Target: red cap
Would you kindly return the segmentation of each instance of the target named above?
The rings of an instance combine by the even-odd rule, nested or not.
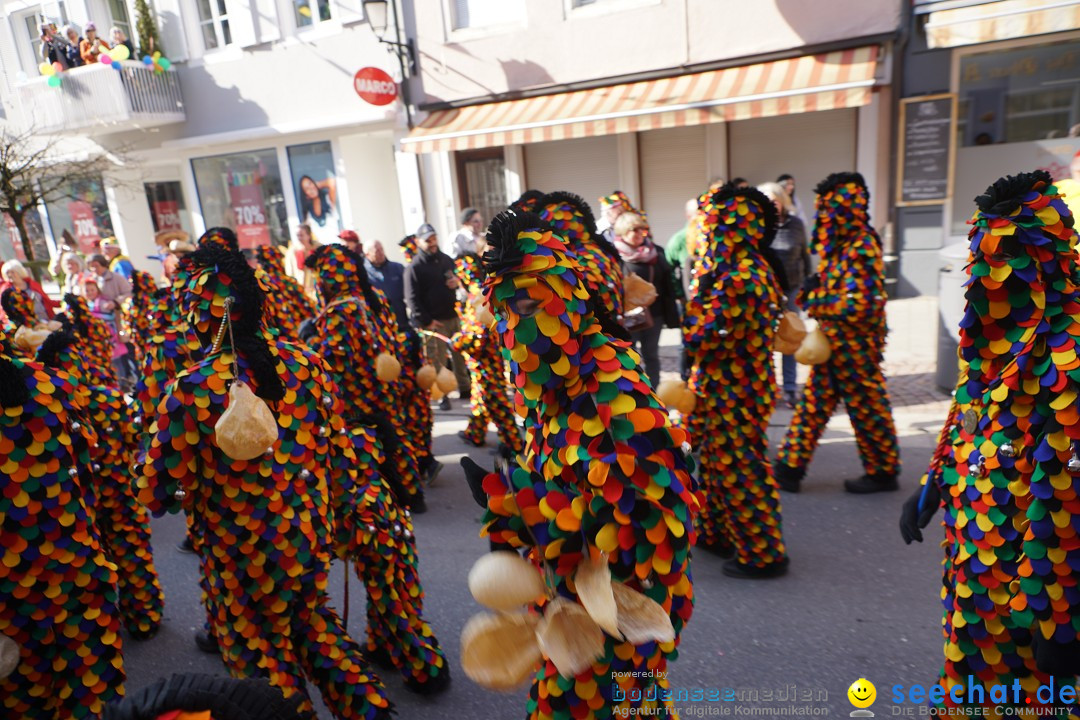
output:
[[[338,234],[338,238],[343,240],[355,242],[360,242],[360,238],[356,232],[352,230],[344,230]]]

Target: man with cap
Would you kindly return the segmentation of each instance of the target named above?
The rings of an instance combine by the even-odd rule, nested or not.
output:
[[[127,256],[122,254],[118,241],[115,237],[107,237],[101,241],[102,252],[109,261],[109,270],[122,276],[130,282],[134,271],[133,265],[131,261]]]
[[[454,261],[439,249],[438,239],[435,229],[426,223],[419,227],[416,233],[417,253],[404,272],[404,292],[413,323],[417,328],[449,337],[460,330],[460,322],[456,312],[456,291],[461,286],[455,274]],[[446,342],[428,334],[426,341],[426,356],[438,368],[445,366],[448,352]],[[453,368],[457,381],[460,397],[467,398],[470,393],[470,380],[467,368],[462,357],[456,351],[452,356]],[[449,398],[444,397],[440,409],[450,410]]]
[[[353,230],[347,229],[340,232],[338,236],[342,243],[352,251],[358,254],[361,254],[361,240],[357,232]]]

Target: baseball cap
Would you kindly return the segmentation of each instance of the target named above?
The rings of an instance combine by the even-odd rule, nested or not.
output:
[[[354,242],[360,242],[360,238],[356,232],[352,230],[346,229],[339,233],[338,237],[339,239]]]
[[[425,223],[418,228],[415,235],[417,240],[424,240],[437,233],[431,224]]]
[[[114,237],[110,236],[105,238],[100,241],[101,246],[118,246],[118,240]]]

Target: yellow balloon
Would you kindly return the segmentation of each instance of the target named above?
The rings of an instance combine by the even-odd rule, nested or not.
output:
[[[55,69],[51,63],[43,62],[39,65],[39,71],[41,75],[46,76],[51,76],[55,74]]]
[[[121,44],[112,48],[109,52],[113,60],[117,60],[121,61],[126,60],[130,57],[130,52],[126,46]]]

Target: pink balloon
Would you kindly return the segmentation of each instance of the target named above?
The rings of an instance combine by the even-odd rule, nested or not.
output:
[[[53,62],[52,66],[57,74],[63,71],[64,69],[63,65],[59,62]]]
[[[102,64],[111,65],[112,61],[111,57],[105,53],[99,54],[99,60]]]

